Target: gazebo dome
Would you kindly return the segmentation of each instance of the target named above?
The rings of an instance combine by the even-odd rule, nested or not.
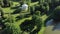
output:
[[[28,9],[28,5],[27,4],[23,4],[22,6],[22,10],[27,10]]]

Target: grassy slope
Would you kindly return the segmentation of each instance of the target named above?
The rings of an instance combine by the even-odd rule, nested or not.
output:
[[[8,8],[3,8],[4,13],[7,13],[12,12],[16,9],[11,10],[9,6]],[[27,18],[26,18],[18,21],[17,24],[21,24],[25,19],[31,19],[31,17]],[[45,26],[44,28],[42,24],[42,28],[41,31],[38,32],[38,34],[43,34],[43,32],[45,28]],[[42,19],[43,23],[44,21],[47,17],[48,16],[44,15],[42,17],[43,21]],[[15,2],[14,1],[14,6],[19,3]],[[36,3],[32,3],[31,6],[38,3],[37,1]],[[18,16],[16,14],[13,16]],[[7,14],[4,15],[7,16]]]
[[[42,26],[41,30],[37,33],[39,34],[43,34],[45,29],[44,24],[44,22],[42,25]],[[40,18],[42,18],[42,21],[43,23],[48,17],[49,16],[44,15]]]

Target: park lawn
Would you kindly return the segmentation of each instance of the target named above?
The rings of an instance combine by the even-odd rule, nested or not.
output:
[[[6,8],[2,8],[4,12],[5,13],[11,13],[16,9],[10,9],[10,7]],[[29,18],[25,18],[20,20],[15,23],[16,24],[18,24],[19,25],[27,19],[31,20],[32,17],[30,16]],[[45,29],[45,28],[42,24],[42,29],[37,33],[39,34],[43,34],[43,33]],[[41,17],[43,22],[46,20],[48,16],[44,15]],[[17,2],[13,2],[14,6],[19,3]],[[34,3],[32,3],[31,6],[37,4],[38,2]],[[15,14],[11,14],[14,15],[15,17],[19,15]],[[9,16],[7,14],[3,14],[6,16]],[[43,24],[44,24],[45,23],[43,23]]]
[[[22,19],[17,21],[16,24],[19,25],[26,20],[31,20],[32,19],[32,15],[31,17],[25,18]]]
[[[32,17],[28,17],[30,18],[25,18],[21,20],[20,19],[17,23],[16,21],[17,26],[19,23],[19,25],[26,20],[26,19],[31,20]],[[39,34],[43,34],[45,29],[44,24],[43,22],[41,30],[37,33]],[[42,17],[43,20],[41,21],[45,21],[47,18],[46,14],[45,16],[44,14]]]

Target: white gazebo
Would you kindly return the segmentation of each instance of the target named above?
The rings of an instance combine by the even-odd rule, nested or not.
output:
[[[28,9],[28,5],[27,4],[23,4],[21,8],[22,10],[23,11],[29,10]]]

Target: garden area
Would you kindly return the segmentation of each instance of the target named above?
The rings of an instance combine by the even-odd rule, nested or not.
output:
[[[54,12],[55,14],[54,10],[59,8],[60,10],[60,5],[59,7],[60,3],[60,0],[0,0],[0,34],[44,34],[44,32],[46,28],[46,22],[53,17],[54,16],[52,16]],[[56,11],[58,11],[57,9]]]

